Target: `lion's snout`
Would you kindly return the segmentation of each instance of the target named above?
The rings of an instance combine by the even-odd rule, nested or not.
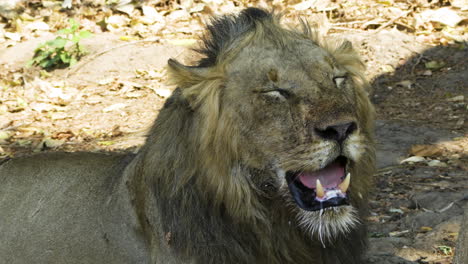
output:
[[[317,135],[322,138],[328,140],[332,140],[336,141],[341,145],[343,141],[349,137],[353,132],[357,130],[357,126],[356,122],[352,121],[350,122],[343,122],[332,124],[328,126],[327,125],[325,129],[319,128],[315,128],[314,130],[316,134]]]

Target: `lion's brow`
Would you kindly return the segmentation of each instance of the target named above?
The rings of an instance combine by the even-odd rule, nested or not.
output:
[[[202,67],[207,67],[214,66],[221,52],[226,49],[226,47],[241,37],[248,32],[256,29],[256,21],[269,20],[273,20],[273,14],[262,9],[256,8],[247,8],[237,15],[226,15],[212,19],[207,27],[207,32],[202,37],[202,43],[201,47],[194,50],[205,57],[198,61],[197,66]]]

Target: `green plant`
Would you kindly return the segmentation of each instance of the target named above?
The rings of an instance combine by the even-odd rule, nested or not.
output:
[[[57,31],[58,36],[54,39],[40,44],[35,50],[33,58],[28,62],[28,66],[37,65],[47,70],[57,68],[72,66],[87,52],[86,50],[80,42],[83,39],[92,36],[92,33],[86,30],[79,31],[79,24],[73,19],[69,19],[69,27],[61,30]]]
[[[442,254],[447,255],[452,255],[453,253],[452,248],[450,246],[440,245],[442,246],[438,246],[437,248]]]

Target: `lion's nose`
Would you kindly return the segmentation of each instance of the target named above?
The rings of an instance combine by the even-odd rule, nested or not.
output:
[[[328,126],[324,129],[315,128],[315,132],[321,137],[325,139],[332,140],[334,140],[341,144],[347,137],[357,129],[357,126],[355,122],[348,122],[344,123],[335,124]]]

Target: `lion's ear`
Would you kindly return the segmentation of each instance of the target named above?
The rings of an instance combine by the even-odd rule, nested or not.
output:
[[[168,64],[169,82],[176,85],[181,88],[190,87],[203,81],[208,79],[213,78],[212,69],[208,67],[200,67],[186,66],[174,59],[169,59]]]

